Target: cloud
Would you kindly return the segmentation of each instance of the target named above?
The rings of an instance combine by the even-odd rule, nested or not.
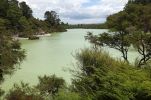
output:
[[[98,23],[105,22],[105,20],[107,16],[117,12],[123,9],[128,0],[19,0],[20,2],[23,1],[27,2],[28,5],[32,8],[34,16],[38,18],[43,19],[43,18],[45,11],[50,10],[54,10],[59,14],[61,19],[65,22],[68,22],[73,24],[82,23]]]

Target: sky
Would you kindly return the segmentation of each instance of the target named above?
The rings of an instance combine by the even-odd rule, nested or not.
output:
[[[70,24],[79,24],[86,23],[84,24],[97,23],[102,23],[106,21],[107,16],[112,15],[110,14],[116,13],[122,10],[123,10],[124,7],[128,0],[18,0],[21,1],[19,2],[24,1],[32,8],[34,17],[42,19],[44,18],[44,15],[45,11],[49,11],[53,10],[57,12],[60,17],[61,20],[66,23],[68,22]]]

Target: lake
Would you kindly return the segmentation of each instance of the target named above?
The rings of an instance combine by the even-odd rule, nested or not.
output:
[[[57,33],[53,33],[52,36],[48,37],[41,37],[40,40],[21,40],[22,48],[26,50],[27,57],[26,58],[20,66],[20,69],[16,71],[15,72],[13,75],[9,76],[6,77],[6,79],[2,85],[2,89],[6,90],[6,91],[12,87],[14,83],[19,83],[22,81],[26,83],[31,83],[29,84],[34,85],[38,83],[38,76],[49,75],[55,74],[59,77],[63,77],[66,81],[68,83],[70,83],[72,77],[70,73],[67,69],[70,68],[72,68],[74,63],[75,63],[75,60],[73,56],[76,52],[78,52],[81,48],[85,48],[90,46],[90,44],[86,41],[85,41],[84,37],[87,33],[88,32],[92,32],[95,34],[102,33],[108,31],[105,29],[68,29],[68,31],[66,32]],[[121,56],[119,52],[113,49],[105,48],[105,51],[109,52],[111,56],[115,57],[119,57]],[[129,54],[129,59],[131,60],[135,58],[137,54],[134,50],[130,50],[132,51]]]

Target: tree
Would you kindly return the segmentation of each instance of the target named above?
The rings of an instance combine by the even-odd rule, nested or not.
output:
[[[49,23],[48,24],[51,26],[49,27],[53,26],[56,26],[60,24],[60,20],[59,17],[55,11],[46,11],[45,14],[45,21]]]
[[[127,20],[128,18],[129,23],[131,23],[131,26],[135,27],[137,29],[146,33],[146,32],[150,32],[151,30],[151,23],[150,25],[151,19],[150,21],[151,16],[150,11],[151,13],[151,7],[150,9],[151,3],[145,5],[139,4],[135,4],[131,3],[133,4],[127,4],[124,11],[125,12],[129,14]]]
[[[55,11],[53,11],[49,12],[49,11],[45,14],[46,20],[41,20],[34,18],[32,14],[32,9],[25,3],[27,2],[22,2],[20,3],[16,0],[0,0],[0,19],[6,20],[5,21],[4,28],[5,26],[7,31],[8,29],[10,32],[10,34],[15,35],[26,37],[28,37],[29,33],[28,35],[29,32],[31,36],[38,34],[42,32],[47,32],[66,31],[64,26],[66,25],[61,25],[61,21],[60,21],[59,17]],[[27,26],[29,27],[24,27]]]
[[[137,3],[138,4],[139,3],[144,4],[151,3],[151,1],[149,0],[129,0],[129,3]]]
[[[138,52],[139,53],[141,57],[137,60],[139,60],[138,63],[138,67],[142,67],[142,66],[147,64],[148,60],[149,62],[151,58],[151,40],[150,42],[151,36],[151,14],[148,12],[151,12],[151,7],[150,9],[151,3],[145,4],[146,5],[131,3],[133,4],[128,4],[125,9],[125,12],[129,13],[128,20],[129,18],[129,23],[132,25],[127,29],[131,35],[131,37],[129,39],[133,42],[131,43]]]
[[[144,33],[136,30],[131,32],[133,32],[133,34],[131,38],[131,43],[132,43],[134,47],[138,52],[141,56],[138,60],[138,64],[136,65],[139,67],[143,67],[141,66],[147,65],[147,62],[150,61],[151,57],[151,34],[149,33]]]
[[[150,60],[151,53],[150,49],[151,49],[150,45],[151,19],[151,13],[150,15],[151,10],[150,5],[151,7],[151,3],[145,4],[145,5],[141,3],[140,4],[134,3],[128,3],[124,9],[124,10],[115,14],[109,16],[106,23],[109,29],[110,33],[105,33],[98,35],[94,35],[89,33],[86,37],[87,40],[96,46],[100,46],[100,47],[104,46],[108,46],[111,48],[117,49],[118,50],[122,53],[124,60],[128,62],[128,56],[127,54],[130,46],[132,45],[138,52],[141,56],[141,57],[138,62],[139,62],[138,65],[140,67],[145,64],[147,64],[146,62]]]
[[[27,2],[21,2],[20,5],[21,11],[22,9],[23,16],[24,16],[28,19],[32,17],[32,11],[30,7],[25,3]]]
[[[86,37],[85,35],[85,39],[89,41],[94,47],[92,48],[98,49],[99,44],[101,46],[102,46],[104,45],[100,42],[99,41],[97,35],[94,35],[90,32],[89,31]]]
[[[21,33],[22,32],[24,32],[30,28],[30,26],[28,20],[27,21],[26,17],[22,17],[19,19],[19,23],[21,25],[19,25]]]
[[[5,75],[9,75],[13,73],[17,68],[18,70],[18,64],[19,64],[24,60],[25,56],[25,51],[21,49],[19,41],[14,40],[10,37],[12,36],[7,33],[5,25],[2,24],[5,24],[5,20],[0,19],[0,84],[4,81],[4,77]],[[0,97],[3,93],[4,95],[4,91],[0,89]]]
[[[14,0],[10,0],[12,1],[9,1],[9,9],[7,10],[7,14],[6,18],[10,21],[10,25],[8,27],[9,29],[14,31],[14,33],[15,35],[18,30],[19,26],[18,20],[21,18],[22,15],[22,12],[18,6],[18,1]]]
[[[0,19],[0,31],[5,31],[7,28],[7,22],[8,20],[1,18]],[[1,34],[2,34],[2,33],[1,32]]]
[[[32,30],[33,30],[29,22],[26,18],[26,16],[25,18],[24,16],[20,18],[19,21],[19,35],[18,33],[19,37],[27,37],[32,36]]]
[[[14,40],[9,36],[5,35],[2,33],[0,33],[0,81],[2,81],[4,77],[4,75],[9,74],[13,72],[18,68],[17,64],[18,64],[25,58],[25,54],[24,50],[21,49],[20,44],[19,42]]]
[[[122,56],[127,63],[128,61],[128,55],[127,57],[128,50],[130,46],[130,44],[128,40],[128,37],[129,33],[125,30],[129,27],[129,23],[126,20],[126,16],[129,15],[125,12],[119,12],[119,13],[112,15],[107,18],[107,23],[108,27],[112,33],[113,34],[108,33],[104,33],[97,36],[98,35],[93,36],[95,35],[88,33],[88,36],[87,34],[86,39],[90,41],[91,42],[96,46],[108,46],[112,48],[116,49],[122,53]]]
[[[62,32],[66,31],[65,27],[66,26],[60,23],[62,23],[60,19],[58,14],[54,11],[46,11],[44,17],[45,17],[45,21],[48,29],[49,29],[49,32]]]
[[[7,15],[8,4],[8,0],[1,0],[0,3],[0,17],[4,17],[3,18]]]

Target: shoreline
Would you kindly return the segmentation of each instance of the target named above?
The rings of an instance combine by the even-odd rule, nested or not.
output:
[[[29,38],[20,37],[16,36],[13,36],[13,39],[16,40],[29,40]],[[52,35],[53,34],[47,33],[49,34],[37,35],[32,35],[38,37],[40,38],[41,37],[48,37]]]
[[[52,35],[53,34],[48,33],[48,34],[39,35],[35,35],[33,36],[40,37],[48,37]]]

